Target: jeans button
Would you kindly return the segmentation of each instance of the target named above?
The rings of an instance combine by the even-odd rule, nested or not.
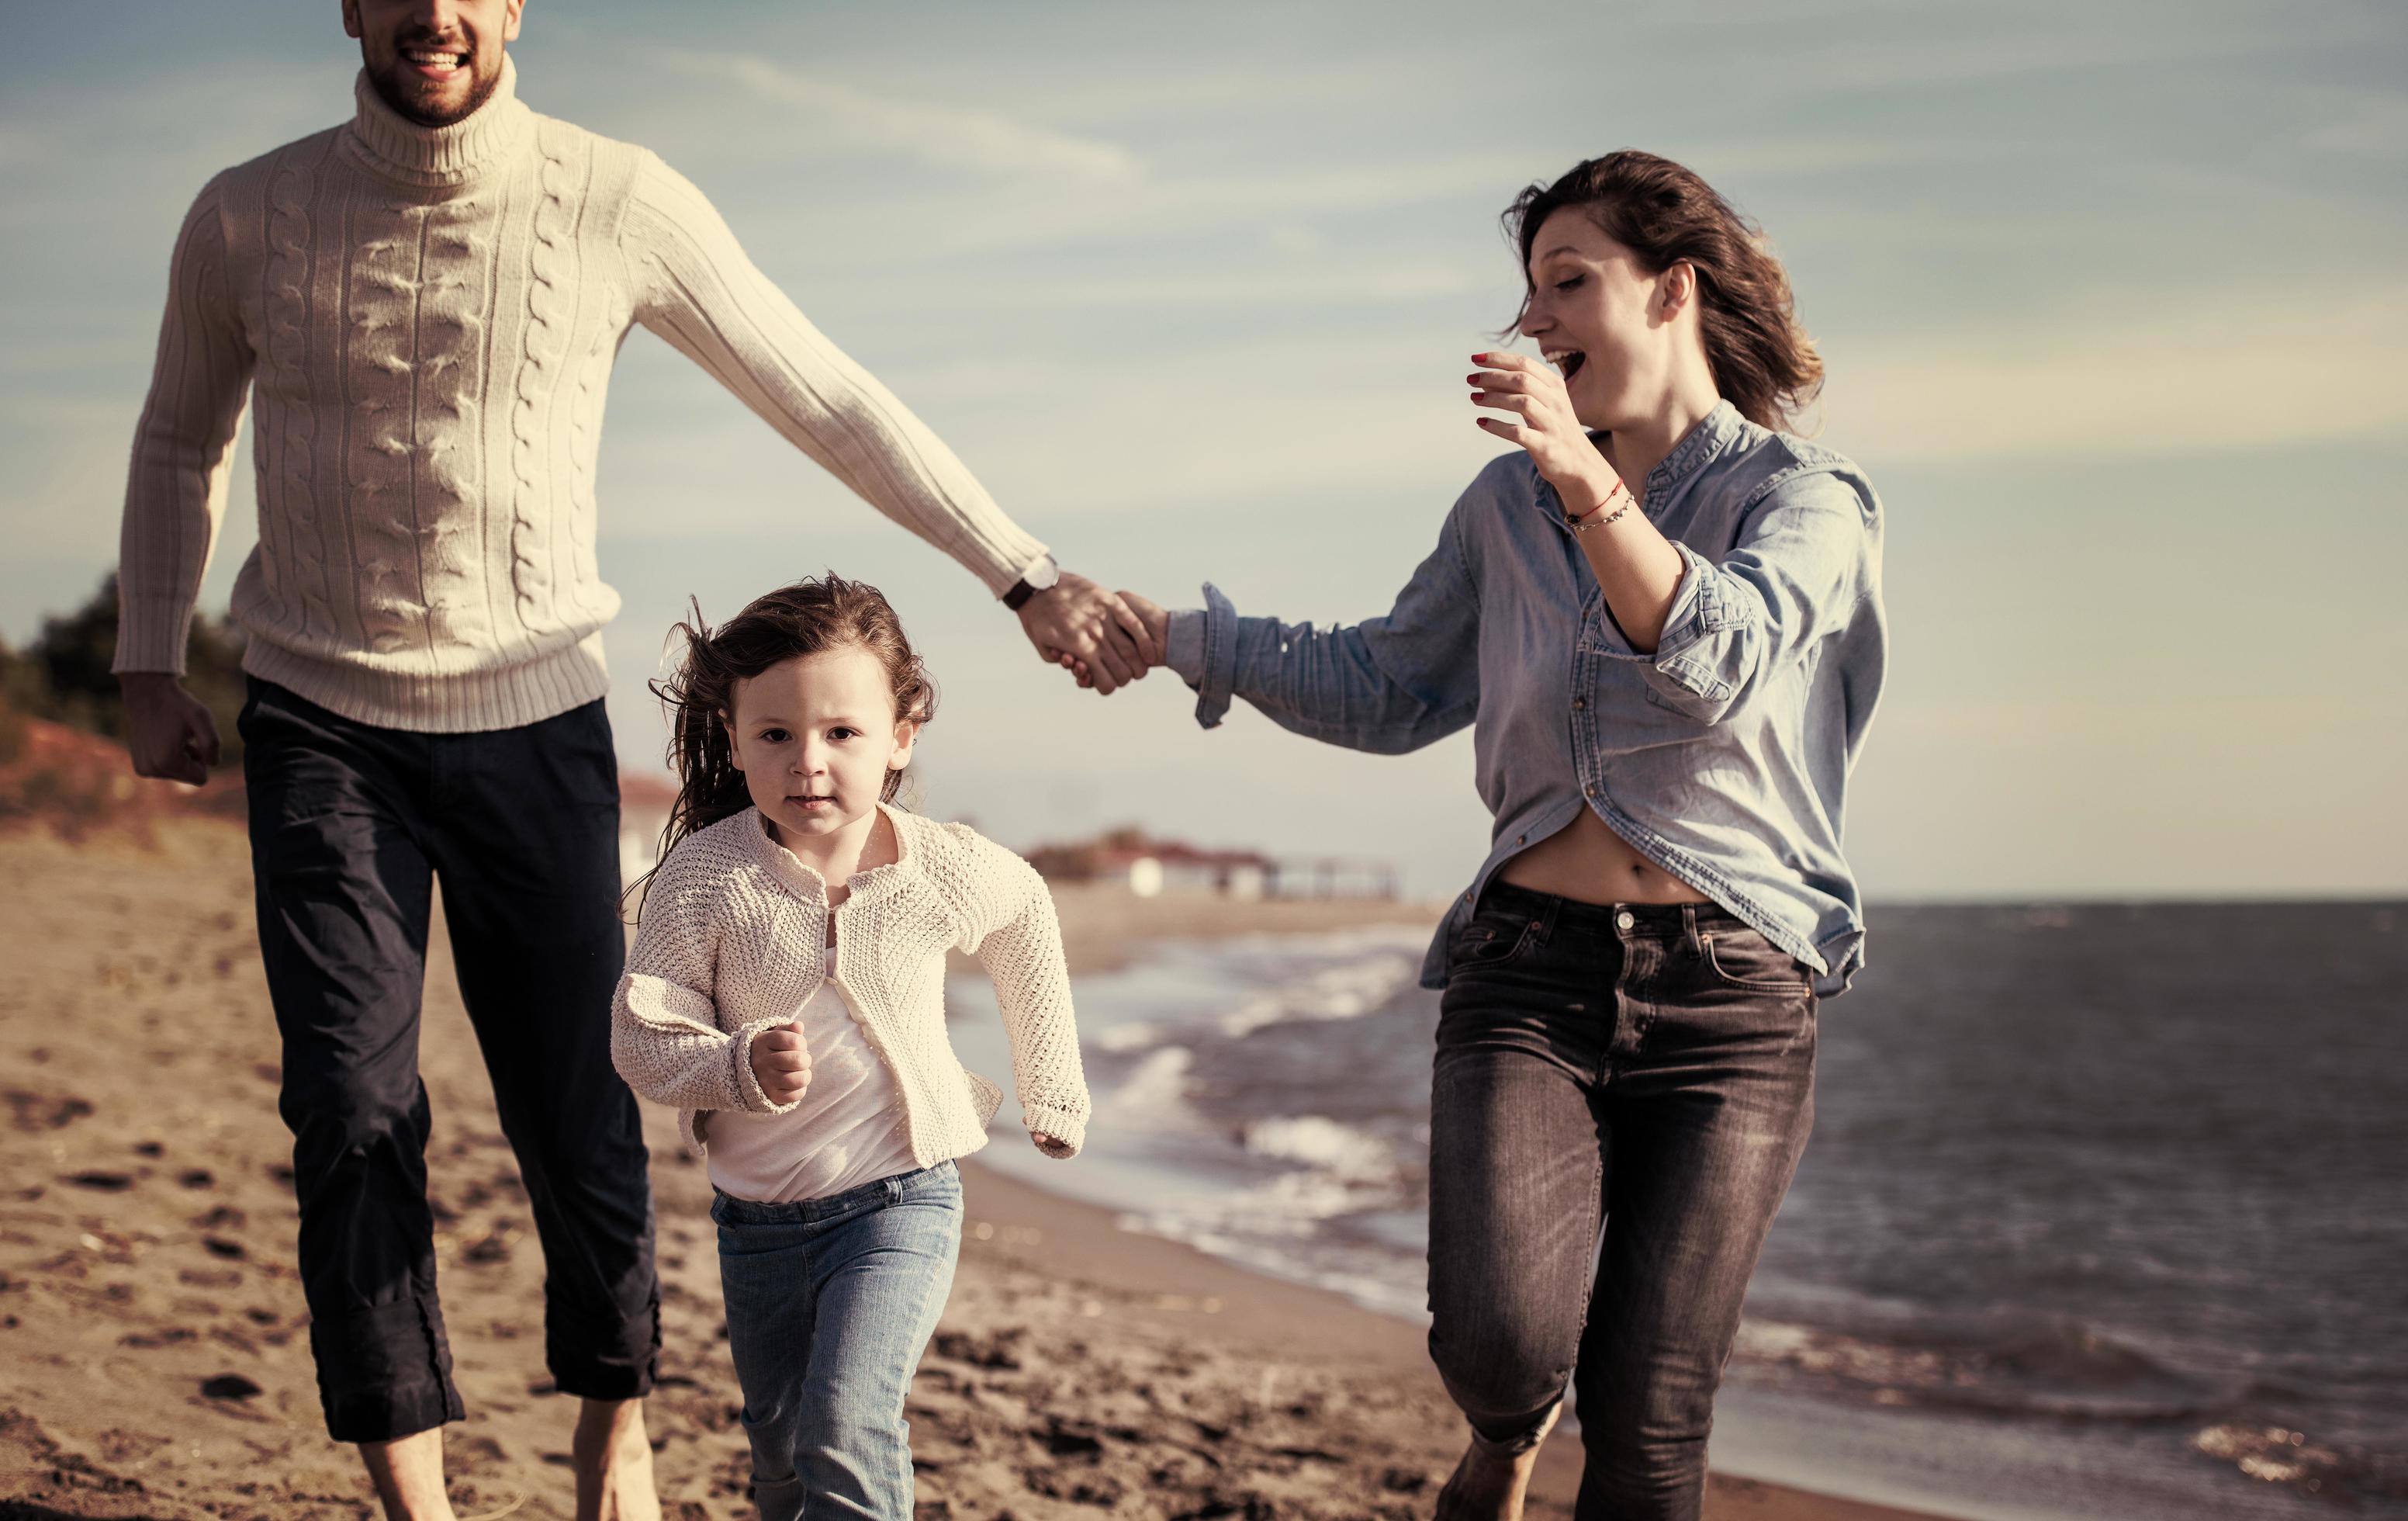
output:
[[[1635,925],[1635,916],[1627,911],[1618,912],[1615,922],[1618,929],[1626,932],[1633,928]]]

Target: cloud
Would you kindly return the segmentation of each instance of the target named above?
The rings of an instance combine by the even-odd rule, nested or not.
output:
[[[1106,308],[1206,309],[1253,312],[1308,306],[1315,310],[1390,307],[1473,291],[1488,291],[1500,311],[1513,296],[1510,265],[1500,257],[1481,267],[1440,260],[1356,261],[1359,267],[1326,262],[1299,266],[1294,263],[1248,268],[1177,268],[1155,273],[1067,275],[997,281],[979,297],[982,309],[1060,311],[1074,317]]]
[[[942,199],[923,195],[882,201],[870,214],[857,202],[838,203],[851,225],[831,227],[832,208],[737,186],[714,191],[714,197],[749,241],[808,237],[819,268],[894,271],[902,260],[916,267],[948,268],[968,258],[996,258],[1061,250],[1084,265],[1121,251],[1158,251],[1181,260],[1214,259],[1218,252],[1196,253],[1199,240],[1316,234],[1315,222],[1379,215],[1447,201],[1469,201],[1482,249],[1494,250],[1504,280],[1510,282],[1512,256],[1493,230],[1497,214],[1533,176],[1530,155],[1481,152],[1232,172],[1165,173],[1151,169],[1141,180],[1116,187],[1055,180],[1034,188],[998,184]]]
[[[129,396],[40,395],[13,387],[4,394],[11,416],[0,438],[13,464],[5,488],[0,488],[0,533],[14,552],[31,556],[115,553],[119,512],[126,487],[127,457],[140,399],[138,389]]]
[[[1962,158],[1971,151],[1967,147],[1928,137],[1792,137],[1670,145],[1664,151],[1714,183],[1741,179],[1794,177],[1845,173],[1864,169],[1939,163]]]
[[[2246,19],[2236,13],[2221,25],[2130,10],[2119,12],[2084,3],[2061,7],[2054,16],[2030,10],[2012,13],[2020,35],[2006,35],[2000,12],[1961,11],[1971,23],[1962,35],[1944,36],[1858,36],[1780,60],[1784,78],[1801,93],[1821,94],[1963,84],[1972,81],[2121,71],[2168,74],[2204,62],[2228,59],[2263,60],[2334,48],[2386,45],[2393,38],[2387,23],[2333,17]]]
[[[2398,158],[2408,155],[2408,98],[2391,95],[2362,97],[2350,111],[2304,136],[2302,145],[2316,151],[2372,157]]]
[[[2224,699],[2088,701],[2076,698],[1908,700],[1886,704],[1852,781],[1848,854],[1871,897],[2018,897],[2074,893],[2087,897],[2400,893],[2408,883],[2408,813],[2389,778],[2408,727],[2408,701],[2360,697],[2316,699],[2250,694]],[[2300,806],[2301,756],[2316,756],[2316,791],[2330,806]]]
[[[2408,351],[2408,283],[2319,296],[2311,309],[2237,315],[2237,303],[2207,304],[2117,328],[2046,336],[1956,334],[1943,348],[1829,354],[1831,372],[1822,409],[1832,445],[1883,461],[2015,454],[2140,454],[2186,449],[2222,449],[2396,434],[2408,429],[2408,391],[2399,384],[2400,366]]]
[[[1117,144],[1082,136],[976,108],[916,101],[738,55],[683,52],[666,54],[666,63],[684,73],[735,84],[759,97],[796,109],[796,121],[828,149],[849,151],[885,150],[937,166],[997,178],[1049,178],[1098,186],[1127,184],[1143,178],[1144,168],[1137,155]]]
[[[881,363],[875,370],[1016,514],[1038,503],[1052,520],[1228,506],[1343,493],[1438,513],[1502,445],[1475,428],[1459,383],[1475,337],[1440,328],[1342,345],[1290,333],[1250,334],[1212,347],[1120,349],[1068,346],[1054,352],[956,356],[929,363]],[[632,532],[654,518],[717,531],[787,522],[800,502],[838,503],[843,491],[693,367],[648,344],[623,358],[604,473],[616,520]]]

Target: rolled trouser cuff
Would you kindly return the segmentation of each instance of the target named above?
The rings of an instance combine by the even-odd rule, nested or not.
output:
[[[660,1340],[658,1300],[656,1288],[638,1313],[599,1318],[552,1304],[546,1309],[546,1359],[559,1392],[589,1399],[615,1401],[645,1398],[655,1383]]]
[[[1526,1422],[1504,1428],[1492,1421],[1484,1431],[1480,1423],[1470,1421],[1473,1445],[1487,1454],[1510,1457],[1527,1452],[1541,1443],[1561,1414],[1563,1400],[1558,1398]]]
[[[351,1443],[390,1442],[465,1418],[466,1411],[452,1378],[452,1360],[437,1299],[432,1292],[311,1321],[310,1342],[327,1429],[333,1440]]]

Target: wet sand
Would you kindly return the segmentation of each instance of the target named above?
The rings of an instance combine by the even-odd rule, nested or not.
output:
[[[278,1048],[253,939],[247,853],[239,830],[215,820],[168,819],[143,844],[106,830],[72,844],[34,829],[0,835],[0,915],[9,949],[0,1004],[0,1518],[357,1517],[374,1514],[353,1453],[328,1442],[320,1420],[295,1260],[288,1136],[275,1112]],[[1460,1445],[1459,1426],[1423,1355],[1418,1330],[1325,1293],[1253,1275],[1182,1246],[1120,1231],[1108,1212],[1027,1187],[967,1163],[968,1230],[953,1302],[913,1388],[921,1516],[1032,1521],[1050,1516],[1380,1518],[1426,1516]],[[445,1313],[468,1418],[447,1432],[455,1503],[464,1516],[567,1516],[570,1402],[553,1396],[541,1361],[541,1258],[437,929],[421,1049],[436,1120],[430,1159]],[[658,1207],[664,1318],[661,1386],[648,1407],[666,1514],[689,1519],[750,1514],[701,1171],[675,1145],[672,1114],[646,1106]],[[1075,969],[1111,965],[1147,938],[1429,917],[1408,905],[1151,902],[1072,888],[1059,895]],[[1707,1514],[1768,1521],[1897,1517],[1904,1513],[1718,1478]],[[1577,1442],[1561,1439],[1546,1454],[1532,1516],[1568,1516],[1578,1467]],[[1023,1144],[1015,1126],[998,1125],[996,1144]]]

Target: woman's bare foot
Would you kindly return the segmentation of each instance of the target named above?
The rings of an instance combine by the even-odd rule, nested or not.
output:
[[[572,1442],[577,1521],[660,1521],[661,1512],[653,1481],[652,1453],[644,1425],[641,1400],[609,1401],[584,1400]]]
[[[1487,1453],[1476,1441],[1470,1444],[1438,1497],[1434,1521],[1519,1521],[1524,1513],[1525,1493],[1543,1442],[1562,1413],[1561,1400],[1548,1413],[1532,1445],[1516,1456]]]

